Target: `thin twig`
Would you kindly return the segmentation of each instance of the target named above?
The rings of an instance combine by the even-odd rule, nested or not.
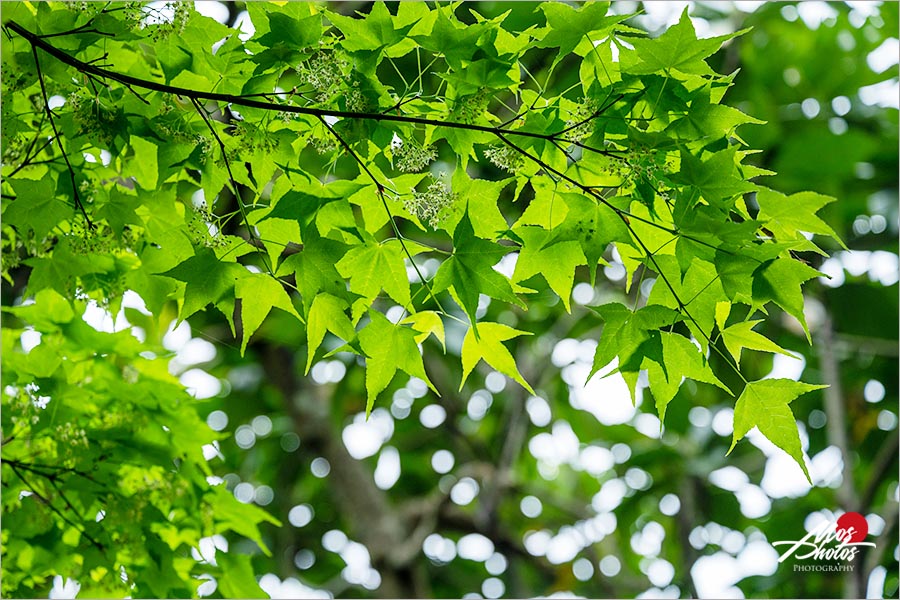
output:
[[[15,465],[5,461],[9,465],[13,472],[37,498],[43,502],[48,508],[65,522],[74,528],[101,552],[105,551],[104,546],[98,541],[87,533],[85,529],[77,524],[66,516],[63,512],[53,505],[51,501],[40,493],[35,487],[31,485],[19,471]]]
[[[195,98],[191,98],[191,101],[214,137],[221,151],[222,157],[229,177],[229,181],[239,210],[243,221],[248,230],[248,234],[251,240],[257,240],[257,236],[253,228],[249,222],[248,216],[241,197],[239,188],[233,174],[225,145],[213,126],[206,111]],[[274,277],[274,270],[269,262],[267,254],[254,245],[261,261],[269,274]]]
[[[44,107],[54,133],[54,137],[67,166],[70,175],[75,205],[81,212],[89,229],[94,229],[94,226],[86,212],[79,194],[78,187],[75,177],[75,173],[70,163],[67,155],[62,145],[61,138],[56,126],[51,109],[49,106],[49,99],[47,94],[44,80],[40,65],[36,47],[32,45],[32,52],[34,60],[42,94]]]
[[[450,314],[445,311],[440,302],[434,293],[429,283],[419,269],[405,243],[405,239],[401,234],[384,195],[385,188],[378,180],[358,155],[352,149],[349,145],[327,122],[323,117],[319,117],[321,121],[330,132],[353,158],[375,185],[377,193],[388,215],[392,227],[396,236],[409,260],[423,285],[424,285],[440,310],[445,314]]]

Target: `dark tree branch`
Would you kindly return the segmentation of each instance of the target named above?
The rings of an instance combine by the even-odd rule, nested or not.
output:
[[[208,100],[268,110],[272,110],[321,117],[329,116],[341,118],[409,123],[490,133],[501,133],[544,140],[555,139],[554,134],[515,130],[508,130],[495,127],[375,112],[376,113],[335,110],[276,104],[252,99],[253,97],[204,91],[178,87],[119,73],[84,62],[53,46],[39,36],[29,31],[14,21],[7,21],[5,27],[23,37],[35,48],[40,48],[62,62],[82,72],[117,81],[123,84],[160,92],[178,95],[197,100]]]

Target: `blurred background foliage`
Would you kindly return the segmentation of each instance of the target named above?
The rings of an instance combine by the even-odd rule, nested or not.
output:
[[[460,392],[436,397],[420,380],[397,381],[366,422],[364,375],[352,356],[340,354],[316,362],[308,379],[301,375],[306,361],[304,332],[283,325],[273,312],[242,359],[222,318],[211,311],[159,334],[174,357],[170,368],[197,394],[209,427],[231,435],[206,451],[212,468],[240,501],[258,504],[281,520],[284,526],[265,525],[263,538],[274,553],[269,558],[247,539],[206,538],[196,557],[215,561],[215,547],[250,553],[262,588],[273,597],[680,597],[896,597],[898,585],[898,246],[897,3],[616,2],[616,13],[641,12],[628,23],[656,34],[675,22],[687,4],[701,36],[753,28],[727,45],[709,61],[720,74],[739,71],[725,101],[767,124],[741,128],[749,147],[764,149],[753,162],[778,173],[764,183],[785,193],[808,189],[838,197],[822,214],[850,249],[803,257],[831,277],[811,282],[805,290],[812,346],[791,318],[768,319],[765,334],[803,359],[752,353],[744,355],[745,371],[754,378],[774,374],[832,386],[793,402],[815,485],[809,486],[798,467],[758,435],[728,457],[733,399],[687,381],[672,404],[662,433],[651,401],[632,406],[621,378],[594,379],[584,386],[599,331],[581,320],[587,306],[625,298],[622,264],[613,259],[593,288],[579,270],[571,316],[554,297],[533,296],[528,312],[503,312],[484,301],[485,317],[536,334],[509,343],[524,376],[538,392],[534,397],[482,364]],[[866,514],[876,547],[862,553],[851,573],[795,572],[793,558],[780,565],[772,541],[801,538],[820,518],[851,510]],[[447,326],[447,358],[433,338],[426,342],[426,368],[439,390],[454,390],[460,378],[458,355],[464,331]],[[506,26],[523,29],[533,22],[535,4],[527,2],[464,3],[456,12],[461,19],[492,18],[510,10]],[[203,2],[197,8],[232,24],[246,19],[243,3]],[[536,47],[524,56],[538,81],[556,56]],[[370,11],[371,3],[343,2],[331,7],[346,14]],[[569,57],[558,71],[578,82],[576,57]],[[469,174],[499,179],[486,160]],[[452,170],[453,156],[441,156],[434,170]],[[203,594],[219,595],[212,580],[200,587]],[[303,160],[322,161],[311,149]]]
[[[586,305],[624,298],[622,272],[614,261],[593,289],[581,272],[571,316],[557,303],[534,298],[529,312],[499,314],[486,304],[487,317],[536,334],[516,342],[513,352],[538,395],[533,398],[499,374],[482,368],[459,393],[438,398],[416,379],[394,390],[366,423],[363,372],[340,355],[318,362],[307,380],[298,375],[306,360],[302,333],[283,328],[273,314],[242,361],[235,347],[217,343],[199,363],[186,348],[226,336],[224,323],[195,321],[193,333],[184,324],[166,340],[178,357],[216,378],[221,389],[207,400],[210,427],[234,433],[211,462],[240,500],[261,504],[286,524],[264,532],[275,556],[255,555],[254,567],[271,596],[524,597],[538,595],[602,597],[897,597],[897,471],[898,191],[897,3],[618,2],[616,13],[642,12],[628,24],[659,33],[688,5],[701,36],[753,28],[714,56],[710,64],[722,74],[740,70],[725,100],[767,124],[741,129],[750,147],[765,149],[754,162],[777,172],[765,184],[787,193],[808,189],[838,197],[823,216],[850,248],[831,247],[831,257],[804,256],[829,276],[806,287],[812,347],[791,318],[768,320],[765,334],[803,359],[745,353],[745,369],[755,378],[769,373],[832,385],[793,404],[815,483],[810,488],[799,469],[758,435],[727,458],[732,402],[711,388],[686,383],[671,406],[662,435],[651,403],[631,407],[624,384],[613,377],[583,385],[598,332],[581,324]],[[780,565],[770,541],[801,538],[819,519],[849,509],[866,514],[877,546],[861,555],[851,573],[794,572],[792,559]],[[435,341],[426,342],[426,367],[439,390],[455,389],[462,332],[449,328],[447,361]],[[491,18],[509,10],[506,25],[525,27],[534,20],[532,3],[465,3],[457,12],[461,19]],[[555,56],[535,48],[525,56],[538,81]],[[370,3],[335,3],[335,10],[368,12]],[[230,19],[242,19],[240,3],[229,6]],[[487,163],[478,166],[484,177],[498,177]],[[574,84],[578,65],[564,62]]]

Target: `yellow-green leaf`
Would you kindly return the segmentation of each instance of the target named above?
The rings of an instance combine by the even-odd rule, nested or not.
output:
[[[498,371],[512,378],[534,395],[533,389],[520,373],[513,357],[509,351],[501,342],[509,340],[522,335],[530,335],[530,333],[514,329],[505,325],[497,323],[478,323],[478,337],[476,337],[474,327],[469,329],[464,339],[461,352],[462,356],[463,374],[460,386],[461,390],[468,376],[478,363],[482,359]]]
[[[804,458],[797,424],[789,405],[794,399],[807,392],[828,387],[823,385],[813,385],[787,379],[768,379],[748,383],[736,404],[734,414],[733,440],[728,452],[732,451],[737,443],[754,427],[758,427],[759,431],[774,444],[789,454],[800,466],[808,480],[812,483]]]

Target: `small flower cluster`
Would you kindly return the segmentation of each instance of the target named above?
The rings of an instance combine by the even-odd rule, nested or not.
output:
[[[25,139],[20,136],[3,136],[2,153],[2,157],[0,157],[0,164],[7,166],[20,164],[21,160],[25,158],[25,153],[28,145]]]
[[[93,17],[103,12],[105,5],[104,3],[90,0],[63,0],[64,5],[69,11],[78,13],[82,15],[86,15]]]
[[[205,203],[202,203],[192,212],[186,224],[191,240],[194,245],[201,246],[211,249],[222,248],[227,246],[228,242],[224,235],[219,234],[218,229],[214,224],[219,218],[208,209]]]
[[[628,167],[623,177],[624,183],[636,183],[642,180],[650,183],[658,193],[661,198],[667,202],[671,200],[671,184],[666,180],[667,176],[674,168],[674,160],[667,155],[641,145],[631,149],[625,154],[623,165]]]
[[[115,110],[109,109],[103,105],[99,98],[94,97],[84,90],[77,90],[67,97],[66,104],[72,110],[73,120],[80,128],[80,133],[87,135],[103,148],[111,146],[117,130],[115,125],[118,115]]]
[[[152,39],[157,42],[165,39],[172,35],[180,35],[184,33],[187,23],[191,16],[192,8],[192,3],[181,0],[180,0],[165,3],[164,10],[172,11],[172,16],[171,20],[164,20],[153,25],[149,32]]]
[[[139,29],[142,25],[145,15],[143,5],[145,4],[137,0],[133,0],[125,3],[123,7],[123,18],[128,27],[132,30]]]
[[[406,210],[434,228],[440,223],[447,208],[451,206],[456,199],[456,195],[451,192],[440,179],[435,179],[424,192],[413,191],[411,197],[404,199],[403,203]]]
[[[320,134],[313,133],[310,137],[309,140],[310,145],[315,149],[318,154],[323,155],[331,152],[337,149],[337,143],[333,138],[333,137],[326,133]]]
[[[285,111],[280,111],[276,114],[276,118],[283,122],[283,123],[288,124],[298,119],[301,116],[297,113]]]
[[[524,162],[522,155],[516,150],[505,145],[495,145],[488,148],[484,151],[485,157],[498,168],[514,173],[523,166]]]
[[[344,97],[346,109],[347,111],[352,112],[364,113],[370,111],[372,107],[369,100],[358,87],[358,83],[351,84],[351,88],[345,92]]]
[[[56,427],[56,439],[60,441],[64,448],[72,449],[76,446],[81,446],[86,448],[90,445],[85,430],[76,426],[76,425],[70,422]]]
[[[215,156],[216,146],[212,139],[207,136],[198,133],[195,137],[196,145],[200,151],[201,159],[204,163]]]
[[[316,98],[319,103],[328,101],[334,94],[337,87],[341,85],[345,78],[344,72],[349,68],[349,62],[332,52],[319,52],[305,63],[295,68],[301,82],[310,86],[319,93]]]
[[[398,144],[392,144],[392,153],[395,160],[395,165],[400,171],[412,173],[420,172],[429,164],[437,158],[437,149],[432,145],[422,146],[414,142],[406,143],[401,142]]]
[[[72,221],[71,230],[66,236],[70,250],[73,254],[83,256],[110,253],[118,246],[114,233],[110,227],[103,223],[95,224],[94,229],[90,229],[80,221]]]
[[[463,97],[457,100],[450,114],[451,120],[469,124],[473,124],[482,118],[490,99],[487,89],[481,89],[477,93]]]
[[[590,98],[583,98],[582,100],[565,124],[566,129],[573,128],[565,133],[565,138],[574,141],[579,142],[589,137],[593,134],[595,123],[595,116],[600,107],[599,103],[595,100]]]
[[[240,140],[240,147],[242,151],[267,153],[272,151],[277,147],[277,143],[270,137],[265,129],[259,128],[245,121],[241,121],[236,124],[232,136]]]
[[[9,409],[12,414],[11,421],[15,427],[20,424],[29,425],[36,425],[40,420],[40,416],[52,398],[40,394],[40,388],[34,383],[29,383],[23,387],[11,386],[6,387],[5,393],[11,396],[10,401],[4,400],[4,408]]]

